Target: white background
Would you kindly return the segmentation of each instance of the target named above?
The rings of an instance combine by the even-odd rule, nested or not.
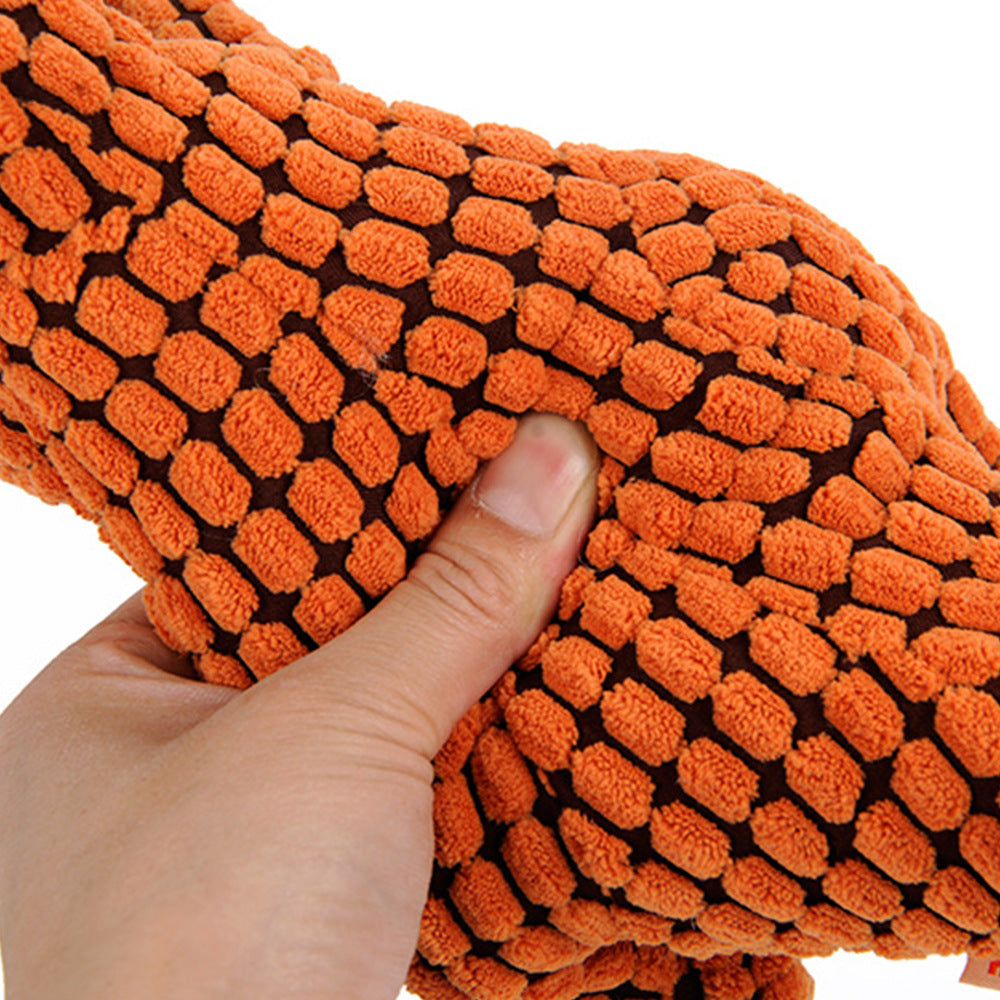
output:
[[[292,45],[311,44],[331,57],[344,81],[388,100],[413,100],[461,115],[472,124],[492,121],[529,128],[551,141],[597,142],[610,148],[647,148],[693,153],[756,174],[801,197],[855,234],[874,256],[901,276],[922,309],[943,326],[955,358],[995,422],[1000,422],[1000,326],[997,291],[1000,268],[1000,188],[997,181],[1000,5],[993,2],[903,3],[732,2],[557,4],[536,0],[319,3],[315,0],[249,0],[241,6]],[[142,584],[97,537],[96,528],[65,507],[54,508],[0,481],[0,710],[56,654]],[[816,1000],[843,1000],[890,995],[916,1000],[977,997],[975,988],[957,984],[965,958],[951,957],[900,963],[845,952],[806,963],[817,980]]]

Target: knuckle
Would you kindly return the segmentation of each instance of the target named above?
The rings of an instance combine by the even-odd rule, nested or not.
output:
[[[473,546],[458,540],[443,540],[432,549],[426,550],[415,563],[407,579],[411,584],[424,590],[460,627],[468,629],[499,631],[509,630],[519,616],[522,589],[519,579],[520,558],[512,551],[503,560],[492,557]]]

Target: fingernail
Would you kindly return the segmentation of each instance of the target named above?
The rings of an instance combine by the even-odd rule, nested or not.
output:
[[[508,448],[489,463],[472,488],[473,501],[519,531],[532,536],[550,536],[556,531],[585,480],[597,468],[597,452],[592,440],[582,425],[552,414],[534,414],[522,419]]]

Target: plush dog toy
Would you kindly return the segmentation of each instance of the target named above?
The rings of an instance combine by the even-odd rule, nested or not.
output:
[[[951,359],[943,331],[857,239],[800,199],[753,175],[689,155],[563,143],[402,100],[390,104],[343,81],[315,48],[291,48],[228,0],[0,0],[0,476],[50,503],[70,503],[146,581],[146,608],[161,638],[192,658],[205,681],[245,687],[343,631],[401,579],[478,465],[507,446],[520,413],[549,410],[586,423],[602,451],[598,518],[549,626],[460,723],[435,759],[436,862],[408,987],[427,1000],[573,1000],[577,997],[803,1000],[813,987],[797,957],[869,949],[889,958],[1000,951],[1000,433]]]

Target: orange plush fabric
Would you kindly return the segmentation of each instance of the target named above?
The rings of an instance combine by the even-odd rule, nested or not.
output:
[[[535,134],[357,90],[315,48],[291,48],[228,0],[0,0],[0,476],[50,503],[70,503],[146,581],[146,607],[160,635],[212,682],[245,687],[340,633],[400,580],[476,468],[507,445],[519,414],[542,409],[586,422],[602,450],[598,518],[551,622],[527,652],[465,717],[435,759],[436,863],[408,988],[428,1000],[572,1000],[576,997],[803,1000],[813,987],[798,958],[846,948],[896,958],[1000,949],[1000,433],[951,359],[943,331],[857,239],[809,205],[755,175],[684,154],[549,142]]]

